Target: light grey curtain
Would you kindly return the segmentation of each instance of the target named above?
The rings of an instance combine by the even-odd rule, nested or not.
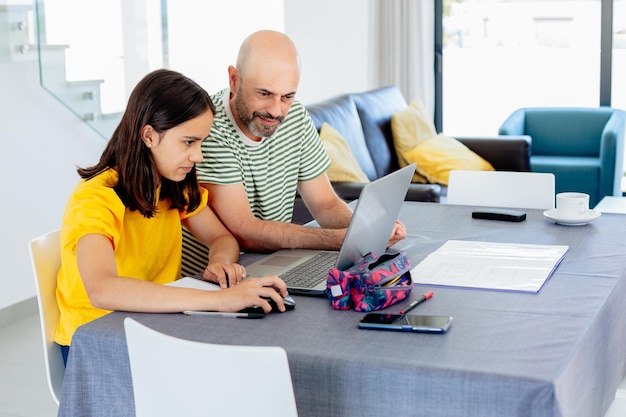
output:
[[[434,2],[426,0],[371,0],[372,34],[373,38],[372,67],[373,84],[381,86],[388,85],[395,85],[399,87],[408,102],[416,98],[420,98],[429,112],[434,113]]]

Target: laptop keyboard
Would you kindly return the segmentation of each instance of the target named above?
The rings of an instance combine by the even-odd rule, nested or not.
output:
[[[312,288],[322,281],[326,280],[329,269],[334,267],[338,256],[338,252],[320,252],[308,260],[284,273],[280,276],[289,288],[290,287]]]

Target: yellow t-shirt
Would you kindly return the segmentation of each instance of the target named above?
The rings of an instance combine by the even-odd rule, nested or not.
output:
[[[70,345],[73,334],[79,326],[109,313],[109,311],[95,308],[91,305],[78,270],[76,258],[76,248],[78,240],[84,235],[96,233],[104,235],[109,238],[113,246],[119,276],[131,277],[162,284],[174,281],[180,276],[182,244],[181,220],[197,213],[207,204],[208,192],[202,188],[202,200],[198,209],[189,213],[182,211],[169,209],[169,199],[159,202],[157,212],[152,218],[148,219],[137,211],[131,211],[125,207],[113,188],[117,184],[118,176],[116,171],[108,170],[87,181],[81,181],[74,190],[70,197],[64,213],[61,229],[61,249],[62,263],[57,279],[56,297],[60,310],[60,319],[55,336],[55,341],[62,345]]]

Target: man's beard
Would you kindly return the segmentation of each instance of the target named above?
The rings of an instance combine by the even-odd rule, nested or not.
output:
[[[237,95],[235,98],[235,108],[240,119],[252,134],[259,137],[267,137],[273,135],[285,118],[282,116],[275,117],[268,113],[254,112],[251,113],[241,97],[241,95]],[[280,123],[274,126],[266,126],[259,121],[259,117],[271,120],[276,120]]]

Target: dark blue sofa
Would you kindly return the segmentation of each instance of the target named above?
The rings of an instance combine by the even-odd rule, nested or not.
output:
[[[391,118],[394,113],[405,109],[408,105],[400,90],[394,85],[360,93],[344,94],[306,106],[318,130],[325,121],[345,138],[360,166],[370,180],[374,180],[400,168],[394,146],[391,127]],[[512,137],[471,138],[456,138],[461,142],[488,161],[498,170],[529,171],[530,139],[524,135]],[[411,184],[406,197],[407,201],[439,202],[447,190],[439,184],[416,184]],[[346,201],[357,199],[364,183],[338,183],[334,182],[333,187],[339,196]],[[311,217],[302,201],[298,197],[294,211],[294,222],[301,223],[308,221]]]

